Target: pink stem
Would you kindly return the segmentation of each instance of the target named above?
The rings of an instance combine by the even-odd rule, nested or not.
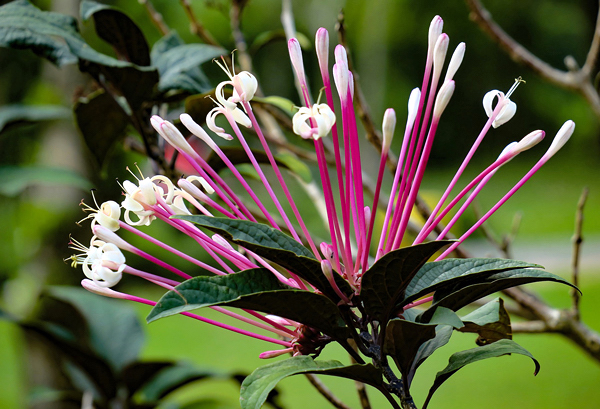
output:
[[[267,155],[272,168],[274,171],[286,198],[288,201],[295,216],[306,239],[309,246],[319,261],[321,260],[321,256],[304,222],[286,183],[269,147],[262,131],[257,121],[250,104],[244,101],[243,105],[258,135],[264,150]]]
[[[120,220],[119,224],[122,228],[131,232],[145,239],[158,246],[163,248],[172,253],[206,270],[218,275],[224,275],[225,273],[188,255],[174,248],[131,226],[121,221]]]
[[[290,342],[276,339],[257,334],[244,330],[225,324],[188,312],[181,312],[180,314],[224,329],[261,340],[289,347],[293,344]],[[154,306],[157,304],[156,302],[139,297],[131,295],[120,293],[124,295],[122,298],[144,304]]]
[[[441,255],[436,260],[436,261],[444,259],[449,254],[478,228],[494,213],[519,189],[546,163],[549,158],[543,156],[528,173],[495,205],[476,223],[464,234]]]
[[[431,213],[430,216],[424,225],[422,230],[413,244],[419,243],[423,241],[422,233],[432,222],[436,216],[464,171],[464,170],[470,161],[475,152],[491,127],[493,122],[504,105],[505,98],[498,102],[494,110],[478,136],[461,165],[434,209]]]

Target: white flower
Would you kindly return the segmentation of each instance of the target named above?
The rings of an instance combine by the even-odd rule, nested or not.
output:
[[[335,115],[327,104],[315,104],[310,108],[304,107],[300,108],[293,118],[293,132],[305,139],[312,139],[316,140],[328,134],[335,123],[336,119]]]
[[[146,206],[151,206],[156,204],[156,200],[155,185],[150,178],[146,178],[139,181],[139,187],[130,181],[125,181],[122,186],[125,191],[125,198],[121,204],[125,211],[124,218],[127,223],[132,226],[149,225],[155,218],[154,211],[146,208]],[[138,217],[139,221],[133,221],[130,216],[130,213],[134,213]],[[160,187],[156,187],[156,189],[160,189],[162,195],[162,190]]]
[[[517,107],[515,103],[508,98],[504,93],[498,90],[492,90],[485,94],[483,101],[483,106],[489,119],[491,117],[495,107],[492,107],[493,102],[496,97],[498,98],[498,103],[502,103],[504,104],[492,124],[493,127],[496,128],[503,124],[507,122],[515,115]]]
[[[80,264],[85,275],[96,284],[101,287],[111,287],[117,284],[121,280],[123,271],[126,267],[124,255],[116,245],[99,240],[94,236],[91,240],[89,249],[73,239],[70,247],[83,252],[83,254],[72,256],[73,266]]]

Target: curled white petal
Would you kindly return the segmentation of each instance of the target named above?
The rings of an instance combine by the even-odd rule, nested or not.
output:
[[[316,140],[328,134],[335,123],[336,119],[334,114],[327,104],[316,104],[311,108],[303,107],[293,116],[293,132],[305,139],[311,138]]]
[[[191,213],[188,209],[185,203],[184,198],[182,195],[183,191],[178,191],[169,207],[173,212],[176,215],[191,215]]]
[[[216,134],[222,138],[228,140],[232,140],[233,138],[232,136],[225,132],[224,128],[217,126],[215,120],[216,116],[222,113],[223,107],[215,107],[207,114],[206,123],[209,129]]]
[[[500,112],[492,124],[493,127],[496,128],[507,122],[515,115],[517,108],[516,104],[512,101],[508,100],[502,108]]]
[[[94,216],[94,220],[99,224],[111,230],[112,231],[116,231],[120,228],[119,224],[119,220],[121,213],[119,204],[113,201],[109,201],[102,203],[98,212]]]
[[[256,77],[247,71],[243,71],[233,76],[232,80],[234,88],[233,102],[238,102],[242,101],[244,102],[248,102],[253,99],[257,89],[258,83]]]
[[[156,180],[160,184],[165,186],[167,188],[166,193],[161,187],[154,184],[155,189],[163,193],[161,195],[167,204],[171,204],[174,197],[175,191],[176,188],[170,179],[163,175],[156,175],[149,179],[154,183]]]
[[[194,181],[198,182],[207,193],[210,194],[214,193],[214,189],[211,186],[206,180],[205,178],[199,176],[193,175],[186,177],[186,180],[190,182],[194,182]]]
[[[499,113],[496,117],[492,124],[493,127],[496,128],[503,124],[507,122],[515,115],[517,107],[515,103],[509,99],[504,96],[506,95],[502,92],[497,90],[492,90],[485,94],[483,99],[483,103],[484,109],[489,119],[492,116],[495,106],[493,106],[494,99],[498,98],[498,103],[502,103],[504,104]]]
[[[240,124],[246,127],[247,128],[251,128],[252,126],[251,120],[249,118],[241,109],[237,108],[232,111],[230,111],[230,113],[235,121]]]

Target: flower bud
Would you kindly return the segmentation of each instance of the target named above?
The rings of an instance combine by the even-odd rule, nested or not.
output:
[[[129,297],[125,294],[112,290],[112,289],[100,286],[98,283],[90,279],[83,279],[81,282],[82,287],[88,291],[100,295],[112,298],[123,299],[128,299]]]
[[[571,120],[567,120],[562,126],[557,133],[549,148],[544,156],[548,159],[558,152],[566,143],[570,138],[573,133],[575,128],[575,123]]]
[[[387,153],[391,145],[393,139],[396,122],[396,117],[395,112],[391,107],[385,111],[383,121],[382,131],[383,135],[383,142],[382,151]]]
[[[184,152],[192,156],[197,154],[193,148],[189,144],[185,138],[173,124],[169,122],[164,120],[160,117],[156,115],[153,115],[150,120],[152,125],[157,132],[171,145],[175,148]]]
[[[315,40],[315,47],[320,69],[321,73],[328,75],[328,58],[329,42],[329,38],[328,31],[324,28],[319,28],[316,33]]]
[[[466,44],[462,41],[456,48],[451,58],[446,74],[444,82],[451,80],[453,80],[453,78],[460,66],[463,60],[466,49]]]
[[[306,83],[302,54],[300,44],[296,38],[291,38],[288,42],[288,49],[290,57],[291,62],[294,69],[299,82],[302,84]]]
[[[541,130],[533,131],[521,139],[518,143],[517,147],[518,153],[525,151],[533,147],[543,140],[545,136],[545,132]]]
[[[107,243],[112,243],[120,249],[132,252],[135,248],[128,243],[117,235],[117,234],[102,226],[96,225],[93,229],[93,233],[101,240]]]
[[[333,251],[333,246],[324,242],[323,241],[320,245],[320,248],[321,252],[326,259],[332,260],[334,256]]]
[[[443,26],[443,21],[440,16],[436,15],[432,20],[430,24],[428,38],[428,56],[433,54],[432,53],[439,36],[442,34]]]
[[[443,67],[449,43],[449,38],[447,34],[443,33],[439,37],[436,43],[433,54],[433,72],[434,78],[439,78]]]
[[[321,267],[322,271],[325,276],[330,282],[333,281],[333,271],[332,266],[330,261],[326,259],[325,259],[321,261]]]
[[[194,135],[200,139],[204,142],[210,147],[212,148],[216,145],[212,139],[200,125],[194,121],[194,120],[188,113],[184,113],[180,115],[180,120],[183,125]]]
[[[407,128],[412,128],[418,111],[420,101],[421,93],[419,88],[414,88],[411,93],[409,97],[408,105],[408,109]]]
[[[440,119],[441,115],[447,106],[452,96],[455,89],[455,83],[452,79],[451,81],[444,83],[437,95],[435,101],[433,113],[433,117]]]

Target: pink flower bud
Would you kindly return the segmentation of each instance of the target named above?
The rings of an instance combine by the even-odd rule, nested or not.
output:
[[[328,31],[324,28],[318,28],[315,39],[315,47],[320,69],[321,73],[328,75],[328,58],[329,42],[329,38]]]

